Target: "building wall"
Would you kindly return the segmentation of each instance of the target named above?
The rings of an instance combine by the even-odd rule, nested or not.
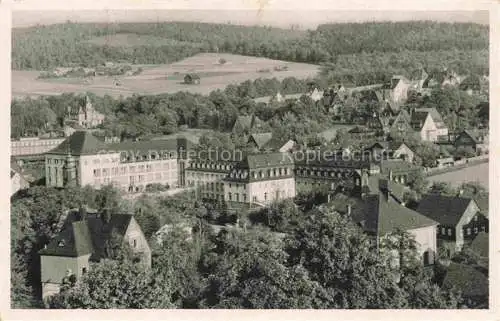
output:
[[[434,264],[436,258],[437,252],[437,245],[436,226],[431,226],[415,229],[407,231],[414,236],[415,240],[418,245],[418,250],[419,254],[424,261],[424,255],[428,255],[428,260],[427,264]],[[429,254],[423,254],[427,252]]]
[[[394,151],[393,158],[400,158],[403,156],[401,155],[406,155],[406,160],[411,163],[412,162],[413,162],[414,157],[414,153],[409,147],[405,145],[401,145],[399,148]]]
[[[421,139],[424,141],[428,141],[435,142],[437,141],[439,136],[447,136],[448,134],[448,129],[446,128],[437,128],[435,123],[431,116],[429,115],[428,115],[420,132]]]
[[[476,215],[480,210],[476,203],[472,201],[464,212],[456,227],[455,226],[456,240],[456,250],[459,251],[461,250],[464,244],[464,226],[469,224],[471,221]]]
[[[227,172],[213,171],[205,171],[197,170],[189,167],[186,171],[186,182],[188,187],[195,187],[199,197],[208,199],[219,200],[221,201],[224,200],[224,184],[223,179],[227,176]]]
[[[64,187],[64,170],[63,170],[66,160],[66,155],[59,155],[47,154],[45,157],[46,186],[57,187]],[[78,181],[79,174],[77,169],[77,179]],[[75,157],[75,160],[78,161],[78,157]]]
[[[410,84],[403,80],[399,80],[398,84],[391,92],[391,97],[393,101],[398,102],[402,102],[407,100],[407,95]]]
[[[88,272],[89,268],[89,262],[90,254],[77,257],[69,257],[51,256],[41,255],[41,276],[42,288],[45,290],[50,291],[51,288],[55,288],[53,284],[60,284],[62,283],[63,278],[67,276],[68,269],[76,276],[77,280],[82,276],[84,267]],[[52,285],[45,289],[43,285],[48,283]],[[42,294],[45,298],[46,293]]]
[[[132,250],[136,253],[141,253],[148,267],[152,266],[151,265],[151,250],[146,238],[141,228],[135,219],[133,217],[128,227],[124,237],[125,241],[129,244]]]
[[[124,191],[143,191],[148,184],[158,183],[163,185],[167,184],[171,187],[176,187],[178,184],[178,162],[176,158],[161,159],[153,160],[150,159],[130,162],[121,160],[119,152],[113,152],[104,154],[88,155],[75,157],[77,165],[77,185],[82,186],[89,185],[96,188],[111,184]],[[51,186],[64,187],[64,173],[63,169],[65,162],[66,155],[49,155],[46,156],[46,168],[47,186]]]
[[[248,195],[247,199],[252,202],[269,203],[276,200],[283,199],[292,198],[296,196],[295,177],[290,177],[288,178],[284,178],[272,180],[259,181],[255,182],[248,183],[246,188]]]
[[[65,138],[41,139],[37,137],[31,138],[22,138],[19,140],[11,141],[11,156],[27,155],[31,155],[42,154],[49,151],[53,149],[63,142]]]

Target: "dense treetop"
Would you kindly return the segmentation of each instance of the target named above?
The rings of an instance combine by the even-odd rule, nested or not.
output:
[[[97,24],[69,23],[13,30],[13,54],[12,65],[13,69],[44,69],[74,64],[93,66],[106,61],[125,60],[133,63],[144,64],[170,63],[187,57],[199,52],[223,52],[299,62],[322,63],[336,63],[345,55],[410,51],[442,53],[446,51],[455,50],[466,52],[488,50],[488,27],[470,23],[441,23],[426,21],[409,22],[357,23],[320,25],[316,30],[305,31],[256,26],[251,27],[226,24],[215,24],[187,22]],[[125,33],[160,37],[172,41],[162,45],[136,42],[132,45],[125,43],[121,46],[115,42],[108,46],[106,37],[100,41],[88,41],[93,38]]]

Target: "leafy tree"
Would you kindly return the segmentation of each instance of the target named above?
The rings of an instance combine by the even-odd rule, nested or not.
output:
[[[320,289],[317,283],[308,279],[307,273],[303,268],[295,267],[290,269],[285,266],[286,254],[279,244],[279,240],[275,236],[264,231],[253,230],[246,233],[222,231],[214,240],[216,245],[214,249],[203,256],[201,271],[206,280],[207,284],[203,292],[202,306],[206,307],[227,308],[311,308],[316,307],[316,294]]]
[[[121,308],[137,309],[146,308],[174,308],[171,295],[172,291],[170,281],[154,271],[148,270],[141,265],[126,261],[105,260],[92,265],[90,270],[75,285],[62,292],[51,297],[48,305],[52,308],[77,308],[92,309]]]
[[[290,253],[289,264],[302,264],[309,273],[310,278],[320,284],[329,295],[321,300],[324,308],[394,308],[406,306],[405,294],[395,281],[394,274],[380,258],[374,249],[371,240],[347,218],[332,212],[324,213],[318,210],[291,238],[286,251]]]

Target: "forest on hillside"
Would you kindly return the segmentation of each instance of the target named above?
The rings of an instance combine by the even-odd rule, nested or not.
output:
[[[359,84],[380,80],[382,76],[392,72],[407,74],[420,67],[432,69],[447,66],[462,74],[488,74],[488,55],[489,33],[487,26],[469,23],[442,23],[427,21],[405,22],[327,24],[321,25],[315,30],[303,31],[257,26],[244,26],[187,22],[98,24],[85,24],[68,22],[64,24],[18,29],[13,29],[12,46],[12,68],[43,70],[64,66],[94,66],[109,61],[125,60],[137,64],[154,64],[171,63],[188,57],[200,52],[222,52],[291,61],[312,63],[325,65],[325,74],[333,80],[342,80]],[[122,46],[92,41],[97,37],[118,35],[120,34],[137,34],[164,38],[171,41],[164,44],[138,43]]]

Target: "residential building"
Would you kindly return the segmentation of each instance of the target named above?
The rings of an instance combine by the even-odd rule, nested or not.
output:
[[[188,141],[183,138],[134,142],[126,142],[106,144],[98,139],[89,132],[77,131],[58,146],[45,155],[46,185],[51,186],[62,187],[70,185],[83,186],[88,185],[98,188],[104,185],[111,184],[124,191],[133,192],[143,191],[148,184],[162,184],[171,187],[183,186],[185,178],[184,174],[187,158]]]
[[[443,120],[441,116],[435,108],[419,108],[412,112],[411,117],[411,124],[412,128],[423,141],[429,141],[434,142],[438,141],[441,137],[448,136],[448,129]]]
[[[253,148],[256,152],[260,151],[265,152],[271,151],[280,152],[290,152],[295,145],[295,143],[293,140],[285,139],[278,137],[273,137],[272,133],[268,132],[268,133],[251,134],[248,141],[248,147]]]
[[[193,196],[203,199],[221,202],[225,200],[224,185],[224,180],[236,164],[242,160],[246,155],[240,151],[219,149],[217,150],[211,150],[204,152],[200,152],[189,160],[189,164],[186,169],[186,181],[188,187],[194,188]]]
[[[375,176],[367,180],[364,180],[363,184],[367,191],[360,199],[348,199],[337,196],[333,202],[335,206],[340,212],[350,216],[354,222],[360,226],[367,234],[375,238],[378,247],[382,250],[384,241],[393,233],[400,231],[404,231],[414,236],[416,242],[418,246],[418,252],[422,259],[424,265],[434,264],[436,258],[437,250],[436,228],[439,223],[422,215],[417,212],[406,207],[402,201],[402,197],[405,187],[389,180]]]
[[[235,164],[228,175],[224,179],[224,193],[226,202],[237,202],[253,204],[268,204],[273,201],[295,197],[296,194],[294,172],[293,174],[294,163],[291,153],[272,152],[274,153],[254,154],[250,154],[244,157],[243,160]]]
[[[82,208],[78,211],[70,211],[61,230],[43,249],[39,251],[41,272],[42,294],[43,298],[58,293],[65,279],[72,278],[77,281],[90,269],[90,262],[98,262],[103,259],[112,259],[116,253],[112,253],[118,247],[129,246],[137,261],[143,262],[145,268],[150,267],[151,263],[151,250],[142,230],[132,214],[111,214],[108,210],[101,213],[88,213]]]
[[[400,183],[404,185],[410,181],[411,175],[415,174],[421,171],[421,167],[413,164],[402,159],[393,158],[395,159],[382,160],[379,164],[379,173],[387,177],[390,176],[393,181]]]
[[[400,110],[390,124],[390,126],[389,130],[391,135],[401,136],[412,135],[413,133],[413,129],[411,125],[411,117],[407,111],[405,110]]]
[[[365,150],[370,152],[373,160],[392,159],[402,159],[412,164],[415,154],[404,142],[400,141],[380,141],[382,142],[377,142],[365,149]]]
[[[488,153],[489,149],[489,135],[487,131],[475,130],[464,130],[459,133],[455,140],[454,145],[457,148],[462,147],[467,148],[471,148],[471,150],[478,154]]]
[[[405,77],[401,75],[394,75],[391,79],[389,83],[388,83],[383,86],[383,90],[385,93],[385,99],[389,100],[396,103],[406,102],[408,95],[408,91],[411,86],[411,82]]]
[[[450,196],[430,194],[423,196],[416,210],[420,213],[438,222],[438,237],[440,244],[450,255],[455,252],[460,251],[465,243],[470,241],[480,232],[488,232],[488,219],[481,212],[477,204],[473,199],[465,197],[458,196]]]
[[[65,139],[64,137],[52,138],[44,139],[37,137],[25,137],[17,140],[11,140],[11,156],[15,156],[38,155],[43,154],[47,152],[61,144]]]

